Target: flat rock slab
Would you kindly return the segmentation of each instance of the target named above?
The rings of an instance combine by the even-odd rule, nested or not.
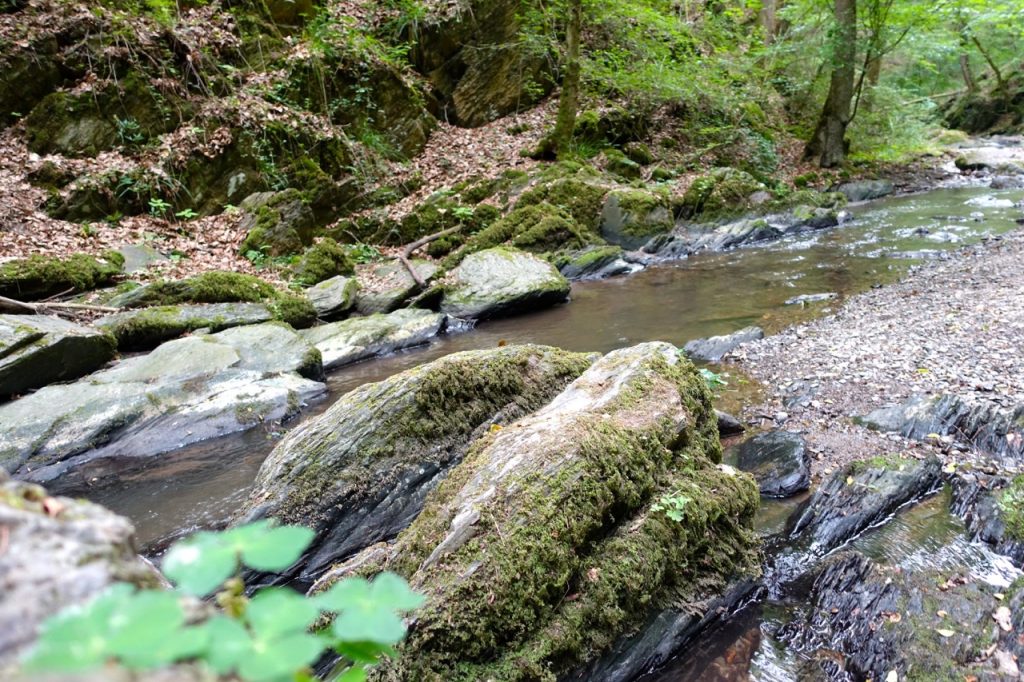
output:
[[[58,381],[75,379],[97,369],[113,358],[115,351],[114,339],[101,331],[49,316],[13,315],[0,315],[0,400]]]
[[[240,515],[246,521],[269,516],[308,526],[318,532],[312,548],[290,574],[311,582],[337,561],[343,560],[370,544],[391,539],[420,512],[425,496],[462,458],[474,437],[511,421],[551,399],[590,365],[594,356],[538,346],[509,346],[496,349],[455,353],[375,383],[364,384],[339,399],[324,414],[291,431],[269,455],[260,470],[252,492]]]
[[[124,245],[116,250],[124,257],[123,271],[127,274],[133,274],[146,271],[150,265],[170,263],[170,259],[151,245],[145,244]]]
[[[804,305],[832,300],[837,298],[838,294],[830,292],[825,293],[805,294],[789,298],[784,303],[784,305]]]
[[[440,333],[445,323],[445,316],[427,310],[413,309],[405,309],[386,314],[376,314],[364,317],[357,317],[304,330],[300,333],[306,341],[315,346],[321,353],[325,370],[329,370],[367,358],[422,344]]]
[[[140,587],[158,587],[163,583],[159,573],[136,553],[133,527],[129,521],[97,505],[81,500],[49,497],[41,487],[21,482],[0,483],[0,526],[3,530],[3,542],[0,554],[0,676],[9,679],[4,672],[36,640],[38,627],[43,621],[67,607],[85,602],[116,582],[128,582]]]
[[[331,320],[342,316],[349,312],[356,304],[356,300],[359,289],[359,283],[355,278],[339,275],[315,284],[306,290],[306,294],[317,313],[318,318],[322,320]]]
[[[454,317],[469,319],[486,319],[541,309],[567,300],[571,286],[567,279],[550,263],[529,253],[504,247],[497,247],[470,254],[451,272],[440,307],[441,311]]]
[[[233,327],[268,322],[274,318],[273,313],[264,305],[257,303],[241,303],[192,304],[169,306],[160,306],[126,311],[106,316],[95,321],[95,326],[113,335],[117,340],[119,349],[132,351],[149,349],[188,332],[203,329],[216,332]]]
[[[871,200],[883,197],[893,193],[894,189],[894,184],[888,180],[865,180],[846,183],[839,186],[836,191],[846,196],[847,200],[851,202],[859,202]]]
[[[740,330],[731,334],[698,339],[687,342],[684,347],[684,351],[692,359],[707,362],[719,362],[729,352],[748,342],[764,338],[764,332],[761,328],[752,326]]]
[[[373,265],[357,274],[359,282],[359,288],[356,298],[356,311],[363,315],[392,312],[397,309],[418,291],[418,286],[404,265],[396,260],[385,263]],[[428,261],[412,260],[412,264],[423,281],[429,281],[437,272],[437,266]]]
[[[790,497],[809,488],[810,482],[810,458],[802,436],[787,431],[773,431],[752,437],[739,446],[737,453],[737,467],[753,475],[758,482],[761,494],[768,497],[781,498]]]
[[[148,355],[133,357],[69,385],[48,387],[0,407],[0,465],[21,478],[42,481],[52,480],[71,468],[102,457],[149,457],[171,451],[192,443],[282,420],[298,413],[304,404],[325,394],[326,385],[306,377],[319,377],[323,373],[318,351],[285,324],[269,323],[230,329],[215,335],[187,337],[165,343]]]

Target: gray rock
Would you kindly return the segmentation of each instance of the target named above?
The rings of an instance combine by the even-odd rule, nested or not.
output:
[[[543,405],[586,369],[595,357],[538,346],[511,346],[492,350],[455,353],[376,383],[366,384],[345,395],[324,414],[291,432],[270,454],[261,468],[254,488],[240,515],[243,522],[268,516],[305,525],[318,531],[312,549],[289,574],[309,582],[337,562],[377,541],[391,539],[419,513],[426,495],[462,459],[473,439]]]
[[[562,275],[571,281],[600,279],[634,273],[644,267],[624,260],[624,250],[618,246],[607,246],[593,245],[570,254],[565,263],[561,265],[559,269]]]
[[[716,421],[702,377],[670,344],[649,343],[611,352],[599,360],[542,409],[478,440],[463,463],[444,481],[409,528],[390,546],[378,545],[331,571],[313,590],[323,589],[355,568],[368,575],[385,565],[410,579],[427,599],[396,660],[384,664],[384,676],[396,679],[493,679],[524,661],[550,679],[560,679],[609,650],[619,637],[631,635],[663,596],[676,604],[694,606],[704,598],[724,592],[735,579],[757,572],[756,543],[750,530],[757,503],[756,483],[744,474],[718,465]],[[573,646],[567,648],[561,633],[572,632]]]
[[[606,197],[600,220],[600,235],[607,241],[628,250],[638,249],[648,242],[653,236],[670,231],[674,226],[673,216],[665,200],[655,193],[639,190],[612,190]]]
[[[1000,507],[1000,501],[1012,484],[1011,480],[1003,476],[996,476],[979,472],[960,471],[951,479],[952,497],[950,511],[963,520],[970,539],[988,544],[998,553],[1010,557],[1018,567],[1024,567],[1024,540],[1014,536],[1008,529],[1004,513]],[[1019,485],[1014,488],[1019,491]]]
[[[718,427],[719,436],[727,436],[736,435],[744,432],[746,428],[742,422],[738,418],[728,413],[715,409]]]
[[[888,180],[865,180],[845,183],[838,187],[837,191],[845,196],[849,202],[861,202],[881,198],[893,193],[894,189],[894,184]]]
[[[993,177],[990,184],[990,188],[998,190],[1017,189],[1024,189],[1024,173],[1012,175],[1000,175]]]
[[[394,261],[371,266],[367,271],[359,273],[359,288],[356,298],[356,311],[363,315],[392,312],[397,309],[418,291],[419,287],[402,263]],[[424,281],[429,281],[437,272],[437,266],[428,261],[412,260],[413,266]]]
[[[720,251],[739,246],[743,244],[777,239],[782,236],[781,230],[760,217],[755,219],[744,219],[713,228],[711,231],[703,233],[694,240],[690,248],[691,251],[709,250],[714,251]]]
[[[445,316],[428,310],[404,309],[385,314],[376,314],[364,317],[357,317],[316,327],[300,332],[306,340],[320,350],[325,370],[329,370],[367,358],[422,344],[437,335],[445,325]]]
[[[496,247],[470,254],[450,273],[440,308],[443,313],[466,319],[485,319],[540,309],[565,301],[570,291],[570,284],[553,265],[529,253],[503,247]]]
[[[195,330],[204,329],[214,332],[238,326],[251,325],[271,321],[275,316],[265,305],[256,303],[218,303],[214,304],[190,304],[134,309],[106,316],[95,321],[94,326],[116,337],[118,349],[132,351],[150,349],[163,342]]]
[[[259,192],[246,197],[238,207],[244,212],[238,228],[247,234],[240,247],[243,254],[250,250],[276,256],[300,253],[304,247],[312,243],[315,218],[311,208],[301,193],[294,189],[287,189],[280,192]]]
[[[49,482],[70,469],[103,457],[152,457],[199,441],[279,421],[297,414],[304,404],[325,394],[325,385],[299,375],[318,376],[321,372],[319,352],[284,324],[272,323],[238,328],[212,335],[189,337],[165,343],[148,355],[131,358],[69,385],[46,388],[0,407],[0,465],[22,478]]]
[[[810,458],[803,439],[799,434],[782,431],[773,431],[752,437],[739,446],[737,454],[737,467],[753,475],[758,482],[761,494],[768,497],[781,498],[790,497],[809,488],[810,482]]]
[[[150,265],[155,264],[169,263],[170,259],[155,248],[148,244],[138,244],[126,245],[116,249],[124,258],[123,272],[127,274],[132,274],[146,271]]]
[[[318,318],[324,320],[334,319],[342,316],[349,312],[355,305],[359,284],[355,278],[339,275],[323,281],[306,289],[306,294],[317,312]]]
[[[38,628],[43,621],[70,606],[88,601],[116,582],[127,582],[140,587],[159,587],[164,581],[151,564],[138,556],[134,544],[134,529],[128,520],[88,501],[49,497],[40,486],[19,482],[0,483],[0,527],[3,531],[0,557],[0,676],[10,680],[6,673],[38,636]]]
[[[98,368],[113,358],[116,346],[112,337],[100,331],[50,316],[0,315],[0,400],[57,381],[75,379]]]
[[[1011,148],[993,147],[980,147],[966,150],[954,160],[956,167],[963,171],[996,170],[1006,174],[1024,174],[1024,164]]]
[[[745,343],[764,338],[764,332],[760,327],[752,326],[737,331],[731,334],[693,340],[686,343],[684,350],[690,358],[701,361],[717,363],[728,353]]]
[[[829,292],[828,293],[806,294],[789,298],[784,303],[784,305],[804,305],[836,299],[838,294]]]
[[[793,216],[797,222],[797,227],[804,227],[812,229],[823,229],[837,226],[840,222],[840,213],[833,209],[820,207],[802,206],[798,206],[793,209]]]

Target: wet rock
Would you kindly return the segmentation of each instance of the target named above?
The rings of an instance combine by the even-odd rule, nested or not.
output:
[[[114,357],[115,347],[112,337],[100,331],[51,316],[15,315],[0,315],[0,400],[54,382],[75,379],[97,369]]]
[[[787,523],[789,538],[801,537],[810,543],[811,552],[820,556],[826,554],[885,518],[906,503],[920,498],[936,490],[941,480],[940,462],[933,457],[923,461],[898,457],[878,458],[856,462],[837,472],[820,486],[808,500],[791,517]]]
[[[1024,631],[1020,626],[1024,613],[1007,619],[1005,632],[992,617],[1001,604],[994,596],[1006,587],[966,578],[967,570],[959,574],[926,567],[912,570],[880,565],[855,552],[846,552],[829,561],[815,580],[810,594],[812,605],[806,620],[785,625],[780,634],[789,645],[804,652],[827,651],[834,655],[815,658],[832,679],[884,680],[893,675],[900,680],[1017,679],[998,674],[1003,661],[1022,645],[1014,640]]]
[[[217,303],[173,306],[161,306],[124,311],[106,316],[95,321],[93,325],[116,338],[118,349],[130,351],[146,350],[191,331],[203,329],[216,332],[233,327],[262,323],[274,319],[274,315],[265,305],[256,303]]]
[[[446,316],[426,310],[405,309],[386,314],[376,314],[364,317],[357,317],[308,329],[301,332],[304,339],[321,351],[325,370],[329,370],[367,358],[422,344],[437,335],[444,326]]]
[[[990,183],[991,189],[1001,190],[1014,189],[1024,189],[1024,173],[1013,175],[1001,175],[993,177]]]
[[[736,435],[744,432],[746,428],[740,420],[731,414],[723,412],[719,410],[715,410],[718,426],[719,436],[727,436]]]
[[[881,198],[893,193],[894,189],[894,184],[888,180],[865,180],[846,183],[839,186],[836,191],[842,194],[851,202],[861,202]]]
[[[784,305],[804,305],[836,299],[838,294],[829,292],[829,293],[806,294],[797,296],[787,299],[784,303]]]
[[[397,261],[374,265],[364,272],[360,272],[358,279],[360,286],[356,298],[356,310],[361,314],[366,315],[391,312],[399,308],[412,296],[419,291],[419,287],[403,264]],[[412,260],[412,265],[423,280],[428,282],[437,272],[437,266],[426,260]]]
[[[486,319],[541,309],[565,301],[570,291],[570,284],[553,265],[531,254],[502,246],[470,254],[451,272],[440,306],[441,312],[464,319]]]
[[[684,350],[690,358],[706,362],[718,362],[728,353],[745,343],[764,338],[764,331],[758,327],[747,327],[731,334],[700,339],[690,341],[684,346]]]
[[[272,423],[294,416],[305,404],[325,394],[325,385],[307,378],[322,375],[319,352],[284,324],[269,323],[230,329],[218,334],[188,337],[165,343],[148,355],[130,358],[69,385],[47,387],[0,407],[0,465],[21,478],[51,482],[65,472],[93,460],[112,457],[139,458],[151,457],[203,440]]]
[[[628,274],[638,271],[644,266],[629,262],[623,258],[624,252],[620,246],[591,246],[571,254],[565,263],[559,266],[559,270],[563,276],[572,281],[601,279]]]
[[[998,553],[1010,557],[1018,567],[1024,567],[1024,539],[1018,535],[1024,528],[1024,523],[1024,479],[1015,482],[1005,477],[973,472],[962,472],[953,477],[951,483],[953,495],[950,507],[951,512],[963,520],[970,540],[983,542],[989,545]]]
[[[456,353],[376,383],[366,384],[345,395],[324,414],[292,431],[270,454],[260,470],[254,489],[239,516],[242,522],[270,516],[316,529],[318,535],[310,551],[289,574],[309,583],[338,561],[343,560],[374,542],[391,539],[418,515],[425,497],[464,455],[473,440],[543,405],[586,369],[595,357],[538,346],[511,346],[493,350]]]
[[[963,171],[997,170],[1005,173],[1024,174],[1024,165],[1013,155],[1013,150],[996,146],[987,146],[965,150],[955,161],[956,167]]]
[[[378,545],[331,571],[313,590],[322,589],[357,566],[366,575],[386,566],[406,577],[428,598],[396,659],[384,665],[383,679],[509,680],[560,679],[609,651],[618,637],[633,633],[652,613],[672,604],[695,604],[700,595],[723,593],[732,580],[757,572],[751,523],[757,504],[757,487],[749,476],[720,465],[716,421],[703,377],[668,344],[649,343],[608,353],[542,409],[476,441],[463,463],[438,487],[419,516],[391,547]]]
[[[985,453],[1013,460],[1024,456],[1024,404],[1007,408],[989,403],[970,403],[954,395],[936,396],[913,396],[901,405],[880,408],[859,419],[865,426],[881,431],[897,432],[908,438],[923,440],[931,434],[950,435]]]
[[[279,192],[262,192],[250,195],[243,200],[239,207],[244,213],[238,229],[246,231],[246,236],[240,247],[241,254],[253,252],[275,256],[287,255],[300,252],[312,242],[315,219],[313,212],[299,191],[290,189]]]
[[[358,281],[354,277],[336,276],[311,286],[306,290],[306,294],[316,310],[319,319],[326,320],[343,316],[351,310],[356,304],[356,296],[359,289]]]
[[[136,554],[134,529],[128,520],[88,501],[49,497],[42,487],[21,482],[0,482],[0,528],[4,529],[0,562],[0,676],[11,667],[35,640],[41,622],[69,606],[87,601],[116,582],[128,582],[140,587],[159,587],[163,580],[153,566]]]
[[[797,227],[806,227],[812,229],[823,229],[837,226],[840,222],[840,213],[833,209],[822,207],[798,206],[792,210],[794,219],[795,217]]]
[[[670,231],[674,225],[673,217],[666,199],[656,193],[643,190],[628,189],[610,191],[605,200],[600,219],[600,234],[607,241],[628,250],[638,249],[648,242],[653,236]]]
[[[802,436],[794,433],[782,431],[774,431],[753,436],[738,447],[737,467],[753,475],[758,482],[761,494],[769,497],[786,498],[808,489],[810,484],[810,456]]]
[[[702,250],[719,251],[728,249],[744,244],[777,239],[783,235],[782,231],[763,218],[752,218],[732,222],[715,228],[697,237],[689,247],[691,251],[698,251]]]

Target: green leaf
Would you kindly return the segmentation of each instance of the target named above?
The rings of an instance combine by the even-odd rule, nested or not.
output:
[[[107,645],[109,653],[118,657],[129,667],[140,668],[156,667],[172,660],[163,657],[168,653],[160,646],[173,637],[184,623],[185,617],[175,593],[155,591],[138,592],[130,599],[124,601],[110,619],[110,634]]]
[[[365,682],[367,679],[367,675],[365,667],[357,664],[346,671],[337,678],[337,682]]]
[[[224,541],[223,534],[208,532],[201,532],[174,544],[167,553],[162,564],[163,572],[184,592],[197,596],[204,596],[215,590],[238,569],[237,549]]]
[[[425,598],[411,589],[406,580],[392,572],[384,572],[375,577],[371,587],[371,597],[379,604],[393,609],[397,611],[410,611],[419,607],[424,603]]]
[[[324,649],[322,640],[315,635],[304,633],[295,633],[269,641],[254,639],[252,654],[239,662],[238,672],[243,678],[252,682],[260,682],[292,677],[296,671],[315,662]]]
[[[377,662],[382,655],[391,655],[394,651],[388,647],[382,646],[374,642],[365,642],[343,641],[337,643],[334,648],[336,652],[353,662],[358,663],[373,664]]]
[[[297,632],[305,632],[319,615],[319,610],[315,604],[301,595],[288,589],[263,589],[254,597],[246,608],[245,617],[255,635],[260,638],[271,638],[279,635]]]
[[[347,641],[368,641],[383,644],[396,644],[404,638],[405,632],[405,626],[402,620],[395,612],[369,604],[361,607],[346,609],[339,614],[332,626],[333,633],[340,639]]]
[[[252,638],[249,633],[241,623],[225,616],[216,616],[208,621],[202,626],[207,632],[208,647],[203,658],[215,673],[225,675],[236,669],[242,660],[250,656],[253,648]]]
[[[276,571],[285,569],[297,561],[316,535],[313,531],[301,526],[280,526],[246,538],[240,549],[243,562],[253,569],[263,571]]]
[[[32,671],[43,670],[62,672],[74,672],[85,671],[100,665],[109,657],[108,644],[111,617],[134,591],[130,585],[118,583],[87,604],[71,607],[44,622],[36,645],[25,661],[26,670]]]

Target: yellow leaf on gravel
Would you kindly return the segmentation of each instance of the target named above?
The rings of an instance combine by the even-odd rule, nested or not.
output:
[[[942,637],[947,638],[951,637],[955,634],[955,631],[947,629],[937,629],[936,632]]]

